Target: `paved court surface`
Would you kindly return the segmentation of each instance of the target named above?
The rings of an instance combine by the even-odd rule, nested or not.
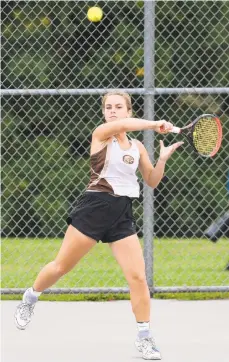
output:
[[[39,302],[35,309],[35,313],[32,323],[26,331],[17,330],[13,322],[13,315],[18,301],[1,301],[1,320],[2,337],[1,362],[8,362],[132,362],[143,361],[133,345],[136,334],[136,327],[129,301],[95,302]],[[162,354],[162,362],[229,362],[229,300],[213,301],[187,301],[165,300],[152,300],[152,315],[151,320],[157,344]]]

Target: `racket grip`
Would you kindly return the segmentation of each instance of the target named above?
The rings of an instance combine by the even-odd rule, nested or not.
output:
[[[174,126],[171,131],[173,133],[179,133],[177,134],[181,133],[181,129],[178,127],[176,127]]]
[[[181,133],[181,129],[179,127],[175,127],[175,125],[170,132],[171,133],[179,133],[177,134]],[[162,133],[164,130],[165,130],[163,125],[162,127],[161,125],[160,129]]]

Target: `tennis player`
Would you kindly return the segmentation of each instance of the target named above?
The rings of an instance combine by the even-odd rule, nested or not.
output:
[[[68,226],[62,245],[55,259],[45,266],[38,275],[32,287],[25,291],[22,302],[18,306],[15,313],[15,324],[20,329],[25,329],[30,321],[33,314],[34,307],[41,293],[55,283],[64,275],[69,272],[90,249],[99,241],[108,243],[123,272],[129,286],[132,308],[136,320],[138,333],[135,344],[144,359],[153,360],[161,359],[160,353],[156,347],[150,328],[150,296],[145,274],[145,265],[141,245],[136,234],[135,223],[132,211],[132,198],[139,198],[139,185],[135,174],[138,167],[145,182],[152,188],[156,188],[163,176],[166,162],[174,152],[183,142],[178,142],[166,147],[160,140],[160,155],[155,167],[152,165],[144,145],[136,139],[128,139],[127,131],[153,130],[159,133],[167,133],[171,130],[173,125],[165,120],[153,121],[131,118],[132,112],[131,99],[128,94],[120,91],[113,91],[106,94],[102,100],[102,109],[105,121],[93,131],[90,155],[91,159],[91,178],[85,192],[81,197],[67,220]]]

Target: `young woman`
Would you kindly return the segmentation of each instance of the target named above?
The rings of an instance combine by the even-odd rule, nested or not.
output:
[[[166,162],[173,153],[183,142],[178,142],[166,148],[160,140],[160,155],[155,167],[152,165],[144,145],[135,139],[128,139],[126,131],[137,131],[150,129],[163,134],[167,133],[172,129],[172,124],[163,120],[159,121],[150,121],[141,119],[131,118],[132,109],[130,96],[126,93],[118,91],[106,93],[102,101],[102,109],[105,120],[104,124],[99,125],[92,134],[92,139],[90,155],[91,159],[91,177],[88,187],[68,219],[68,227],[62,245],[56,258],[44,267],[38,275],[32,287],[24,293],[22,303],[16,308],[15,319],[16,326],[20,329],[25,329],[30,321],[35,304],[40,294],[55,283],[65,274],[69,272],[90,249],[100,240],[104,243],[108,243],[123,272],[129,286],[132,308],[136,320],[138,332],[135,344],[144,359],[154,360],[161,359],[160,353],[157,349],[150,331],[150,295],[146,280],[144,259],[140,243],[136,233],[132,210],[132,198],[139,198],[139,185],[135,174],[138,167],[145,182],[152,188],[156,188],[163,176]]]

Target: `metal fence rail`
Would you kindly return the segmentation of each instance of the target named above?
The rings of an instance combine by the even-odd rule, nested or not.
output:
[[[222,87],[202,88],[194,87],[192,88],[132,88],[134,89],[128,88],[129,89],[121,88],[121,89],[126,92],[130,94],[141,95],[146,95],[148,94],[153,95],[184,94],[229,94],[229,87]],[[102,95],[106,93],[110,88],[103,88],[99,89],[0,89],[0,96],[7,95],[11,95],[15,96],[24,95],[24,96],[29,95]]]
[[[47,289],[42,293],[45,294],[96,294],[100,293],[107,294],[111,293],[128,294],[129,292],[129,288],[122,287],[118,288],[114,287],[108,288],[96,288],[90,287],[92,288],[53,288]],[[205,287],[207,286],[191,287],[181,287],[163,287],[149,288],[151,293],[151,294],[168,293],[186,293],[205,292],[209,293],[220,292],[228,292],[228,286],[213,286]],[[4,295],[12,294],[14,295],[23,294],[27,288],[2,288],[1,292],[3,296]]]
[[[90,134],[103,117],[100,108],[101,96],[109,89],[120,88],[132,94],[134,116],[150,119],[168,119],[178,126],[182,126],[202,113],[216,113],[222,120],[224,137],[221,151],[213,160],[204,160],[193,154],[187,146],[175,154],[168,164],[165,178],[156,190],[151,190],[140,180],[141,198],[134,202],[139,237],[145,239],[143,244],[148,283],[152,293],[204,291],[229,291],[228,273],[221,277],[216,272],[214,286],[209,285],[208,276],[215,266],[214,261],[217,245],[207,248],[210,243],[207,239],[203,242],[206,230],[212,222],[228,210],[228,195],[226,184],[229,162],[229,3],[222,1],[199,2],[135,1],[100,1],[96,4],[103,9],[103,17],[100,22],[90,22],[87,18],[87,9],[95,4],[90,1],[2,1],[2,87],[0,91],[2,103],[2,172],[3,192],[2,197],[3,275],[2,294],[17,294],[22,293],[46,261],[55,255],[66,227],[65,220],[75,201],[85,188],[89,174],[89,148]],[[109,268],[110,256],[105,254],[100,267],[108,271],[99,278],[96,267],[86,255],[82,269],[71,272],[69,279],[64,280],[45,293],[127,293],[126,283],[116,268]],[[153,162],[158,156],[158,136],[148,132],[133,135],[143,141]],[[202,250],[205,269],[196,270],[201,261],[195,250]],[[168,143],[174,141],[174,137],[169,135],[164,140]],[[223,259],[228,251],[229,243],[225,243]],[[172,261],[173,257],[176,261],[176,272]],[[184,262],[186,269],[181,269]],[[229,236],[225,231],[224,238]]]

